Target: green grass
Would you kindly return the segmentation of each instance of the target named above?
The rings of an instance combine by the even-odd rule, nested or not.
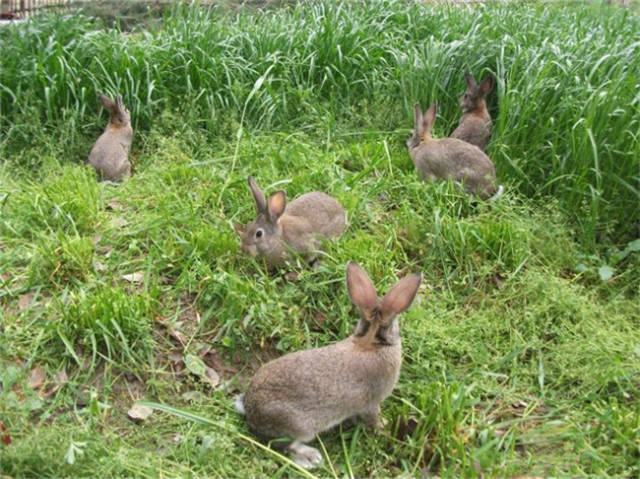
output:
[[[232,402],[259,363],[286,352],[326,344],[349,335],[357,319],[345,288],[345,264],[352,259],[363,265],[381,290],[409,271],[422,271],[425,279],[415,304],[402,318],[404,362],[398,386],[381,407],[388,427],[379,435],[362,428],[338,428],[320,436],[327,458],[317,477],[420,477],[426,472],[444,477],[508,477],[526,474],[559,477],[638,477],[640,473],[640,314],[638,310],[640,255],[632,249],[638,213],[638,45],[639,19],[623,9],[580,5],[490,5],[469,9],[388,2],[369,5],[316,3],[267,11],[176,9],[150,31],[124,35],[87,18],[47,17],[19,27],[1,29],[0,108],[0,419],[11,432],[12,445],[0,445],[0,472],[11,477],[81,476],[296,477],[302,473],[254,442]],[[477,74],[491,70],[499,82],[489,101],[496,123],[489,152],[508,191],[495,204],[475,204],[452,185],[420,183],[405,149],[413,100],[442,102],[437,128],[442,135],[457,121],[456,98],[462,90],[465,64]],[[284,187],[290,198],[315,188],[336,196],[349,212],[349,229],[339,241],[328,245],[319,269],[301,268],[296,282],[243,255],[232,223],[253,219],[254,208],[245,180],[249,172],[269,191]],[[134,118],[133,177],[121,186],[101,185],[82,163],[105,122],[94,93],[121,90]],[[207,423],[157,411],[141,425],[127,420],[126,411],[139,398],[195,412]],[[181,365],[184,354],[200,354],[222,377],[215,391]],[[37,365],[45,371],[44,384],[33,390],[28,375]],[[612,278],[602,281],[602,266],[612,267]]]

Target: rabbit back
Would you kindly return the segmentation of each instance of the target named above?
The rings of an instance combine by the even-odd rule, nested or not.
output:
[[[130,126],[127,131],[113,131],[108,128],[98,139],[94,145],[89,155],[88,162],[98,173],[101,178],[110,181],[120,181],[131,173],[131,164],[128,157],[132,136],[132,131]]]
[[[484,151],[486,149],[491,133],[491,129],[492,123],[490,117],[486,116],[482,116],[474,113],[465,113],[461,118],[459,125],[451,134],[451,138],[456,138],[476,146]]]
[[[450,178],[454,181],[462,183],[468,192],[482,196],[491,196],[495,191],[495,167],[487,155],[477,147],[461,140],[452,138],[443,138],[435,139],[421,145],[412,152],[412,158],[416,167],[425,180],[444,179]]]
[[[285,215],[290,219],[294,218],[303,220],[307,227],[306,230],[321,234],[329,238],[339,236],[344,232],[346,225],[346,215],[345,211],[339,202],[334,198],[324,193],[315,191],[309,193],[303,194],[286,205]]]
[[[399,343],[388,347],[382,352],[358,347],[351,336],[341,342],[321,348],[292,353],[267,363],[260,368],[252,380],[245,395],[244,404],[248,423],[252,430],[262,436],[271,438],[283,436],[312,438],[316,434],[332,427],[346,419],[372,410],[386,397],[390,394],[398,379],[401,360],[401,347]]]

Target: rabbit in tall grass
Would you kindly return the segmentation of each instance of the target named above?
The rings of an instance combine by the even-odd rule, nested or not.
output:
[[[465,75],[467,86],[466,90],[460,100],[460,106],[462,111],[462,115],[458,127],[451,133],[451,138],[456,138],[472,144],[484,151],[489,141],[491,131],[492,121],[487,108],[485,99],[487,94],[493,89],[493,78],[490,76],[485,77],[479,85],[472,75],[468,71]]]
[[[243,250],[253,256],[262,256],[270,266],[280,266],[292,257],[291,253],[301,254],[309,261],[314,259],[315,253],[321,244],[322,240],[337,237],[344,232],[346,225],[346,212],[336,199],[324,193],[314,191],[302,195],[287,204],[285,192],[281,190],[274,192],[267,199],[251,175],[248,175],[248,184],[254,198],[258,215],[255,220],[244,226],[236,223],[235,228],[241,237]]]
[[[245,393],[236,398],[236,407],[240,413],[245,414],[250,429],[260,437],[268,439],[286,436],[291,441],[286,447],[293,453],[295,462],[304,467],[312,467],[321,462],[322,457],[318,450],[303,443],[313,440],[315,435],[332,427],[349,418],[361,418],[367,425],[377,429],[381,429],[380,404],[390,394],[398,379],[401,365],[401,348],[400,329],[396,316],[409,308],[418,290],[422,278],[421,274],[413,274],[403,277],[382,299],[377,296],[376,288],[364,270],[357,263],[349,262],[347,266],[347,285],[351,302],[359,308],[360,318],[353,334],[341,341],[328,346],[291,353],[266,363],[256,372]]]
[[[128,157],[133,135],[130,119],[130,113],[123,103],[121,95],[117,94],[115,102],[104,95],[100,95],[100,100],[105,109],[110,113],[109,122],[105,130],[93,146],[88,158],[88,163],[98,172],[100,179],[111,181],[121,181],[131,174],[131,164]]]
[[[484,198],[488,198],[495,194],[499,196],[502,192],[502,186],[496,191],[495,181],[496,177],[494,166],[488,156],[476,146],[461,140],[452,138],[433,139],[431,135],[431,131],[436,118],[436,103],[432,104],[426,112],[422,113],[420,103],[415,103],[414,108],[414,129],[412,135],[407,141],[408,150],[416,168],[424,180],[445,180],[449,178],[458,183],[462,184],[467,192]]]

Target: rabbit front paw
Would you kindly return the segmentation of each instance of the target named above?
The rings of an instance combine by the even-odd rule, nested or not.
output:
[[[294,442],[288,447],[294,454],[293,458],[295,463],[306,469],[310,469],[313,468],[322,462],[322,455],[317,449],[300,443]]]

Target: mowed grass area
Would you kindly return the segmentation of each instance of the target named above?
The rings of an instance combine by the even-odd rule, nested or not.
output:
[[[13,441],[0,444],[0,472],[11,477],[64,476],[296,477],[304,473],[255,444],[232,402],[261,362],[293,350],[327,344],[350,334],[357,320],[344,286],[346,261],[359,261],[382,291],[407,272],[422,271],[425,277],[416,302],[401,319],[405,358],[398,386],[381,407],[388,427],[378,435],[360,426],[332,430],[320,437],[326,463],[311,473],[320,477],[423,477],[510,477],[524,474],[561,477],[639,477],[640,471],[640,341],[638,232],[640,19],[624,9],[597,5],[488,5],[465,8],[392,2],[316,3],[267,10],[173,9],[147,29],[119,32],[86,17],[48,17],[1,30],[0,107],[0,417]],[[420,183],[406,151],[413,101],[440,101],[436,133],[445,136],[458,120],[457,98],[464,89],[464,68],[478,76],[491,71],[498,83],[488,102],[495,121],[489,152],[507,192],[498,202],[476,204],[448,183]],[[328,245],[319,268],[295,267],[274,273],[242,253],[232,223],[252,220],[255,211],[245,180],[250,172],[268,192],[284,187],[290,199],[314,188],[335,195],[349,212],[349,227],[342,239]],[[100,184],[82,162],[106,122],[95,93],[120,91],[132,113],[134,177],[120,186]],[[207,425],[157,411],[140,424],[127,419],[128,408],[142,398],[193,412],[214,423]],[[192,372],[193,355],[220,374],[216,388]]]

